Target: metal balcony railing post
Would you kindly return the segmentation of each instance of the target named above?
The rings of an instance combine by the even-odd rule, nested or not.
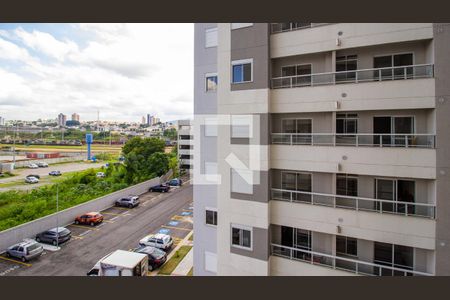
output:
[[[293,136],[291,133],[290,138],[290,144],[292,147],[293,143]]]
[[[409,143],[408,139],[408,135],[405,135],[405,145],[407,149],[409,145],[408,141]]]

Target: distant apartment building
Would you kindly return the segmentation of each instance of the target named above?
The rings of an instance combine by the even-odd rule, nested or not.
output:
[[[61,127],[66,125],[67,117],[67,116],[61,113],[58,116],[57,120],[58,122],[58,126],[60,126]]]
[[[194,187],[194,227],[196,243],[194,250],[194,275],[343,275],[408,276],[450,275],[450,183],[450,58],[450,24],[375,23],[354,24],[344,23],[294,23],[212,23],[195,25],[194,83],[194,112],[196,129]],[[197,132],[198,121],[204,114],[228,119],[213,129],[203,124]],[[221,184],[206,184],[195,181],[199,174],[219,174]]]
[[[0,126],[4,126],[5,124],[5,118],[4,118],[0,116]]]
[[[152,115],[148,114],[147,115],[147,125],[153,125],[153,121],[154,117]]]
[[[78,121],[78,122],[80,121],[80,117],[79,114],[75,113],[73,113],[71,117],[71,120],[74,121]]]
[[[178,120],[178,126],[177,131],[178,137],[177,141],[178,147],[178,151],[179,167],[180,171],[188,174],[192,173],[193,167],[193,135],[191,130],[192,122],[191,120]]]
[[[146,118],[143,116],[142,115],[141,124],[146,124]]]

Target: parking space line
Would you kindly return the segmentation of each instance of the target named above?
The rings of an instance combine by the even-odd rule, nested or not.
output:
[[[177,230],[175,229],[182,230],[191,231],[192,229],[177,227],[162,225],[161,227],[169,229],[173,229]]]
[[[109,220],[109,221],[113,221],[117,219],[119,216],[120,215],[118,215],[114,217]]]
[[[1,259],[12,262],[27,266],[27,267],[31,267],[33,265],[19,261],[12,259],[1,256],[0,255],[0,259]]]
[[[124,213],[116,214],[118,213],[114,213],[102,212],[102,214],[104,214],[118,216],[122,215]]]
[[[82,236],[72,235],[73,238],[78,239],[83,239],[83,237]]]
[[[88,230],[78,235],[80,237],[81,237],[89,233],[90,232],[92,231],[90,230]]]
[[[130,210],[130,208],[120,207],[113,207],[116,209],[129,210]]]
[[[85,226],[73,224],[68,225],[71,226],[80,228],[94,230],[98,231],[100,229],[96,228]]]

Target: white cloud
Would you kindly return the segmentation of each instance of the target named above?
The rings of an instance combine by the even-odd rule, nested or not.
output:
[[[15,35],[20,38],[25,45],[35,50],[40,51],[43,53],[60,61],[63,61],[69,53],[78,52],[78,48],[77,44],[72,41],[68,40],[64,41],[60,41],[55,38],[49,33],[33,30],[31,33],[26,31],[21,28],[15,29]]]
[[[11,68],[0,73],[0,83],[3,77],[14,83],[8,91],[0,94],[1,115],[9,119],[22,119],[55,118],[60,111],[66,114],[79,112],[84,120],[96,120],[96,110],[99,109],[101,119],[139,121],[141,116],[147,113],[156,114],[163,120],[186,118],[192,114],[193,80],[193,25],[187,24],[79,24],[73,26],[81,36],[89,36],[83,45],[76,43],[77,37],[69,36],[56,38],[51,33],[38,30],[27,31],[21,28],[0,31],[0,35],[13,41],[20,40],[16,44],[0,38],[0,59],[23,62],[23,66],[17,67],[16,74],[11,73]],[[17,95],[28,101],[15,102],[23,107],[19,110],[11,106],[2,105],[1,101],[10,102],[18,99]],[[43,55],[52,59],[38,59]],[[29,52],[21,43],[33,51]]]

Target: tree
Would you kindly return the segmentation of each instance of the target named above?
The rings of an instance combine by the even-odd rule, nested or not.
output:
[[[167,172],[169,168],[169,160],[167,156],[164,152],[165,145],[164,141],[156,138],[146,138],[134,137],[125,144],[122,149],[123,156],[125,157],[126,172],[125,179],[128,183],[136,183],[156,176],[160,176]]]

